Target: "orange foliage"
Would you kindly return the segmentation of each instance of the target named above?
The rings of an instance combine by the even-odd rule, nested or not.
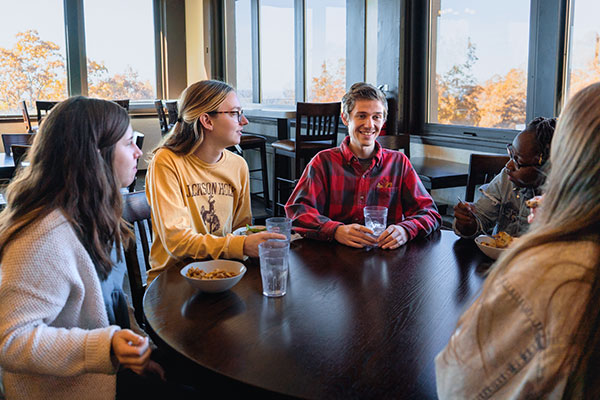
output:
[[[587,65],[585,69],[572,70],[571,73],[569,83],[569,91],[568,95],[569,97],[590,84],[600,81],[600,61],[599,57],[600,49],[600,35],[596,32],[594,54],[592,60]]]
[[[30,102],[29,106],[33,108],[35,100],[61,100],[67,98],[65,61],[59,46],[53,42],[42,40],[36,30],[31,30],[16,34],[17,41],[12,49],[0,48],[0,113],[4,114],[15,113],[20,113],[18,105],[19,101],[26,100]],[[148,81],[142,81],[137,72],[130,67],[123,73],[111,75],[104,64],[88,59],[88,96],[110,99],[147,99],[155,97],[152,84]]]
[[[320,76],[312,78],[312,85],[309,92],[308,101],[315,102],[336,102],[341,101],[341,99],[345,93],[345,59],[340,59],[338,62],[338,67],[336,72],[332,74],[327,70],[327,66],[325,62],[321,65],[321,72]]]

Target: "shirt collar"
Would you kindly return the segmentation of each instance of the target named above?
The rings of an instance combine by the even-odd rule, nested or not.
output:
[[[340,145],[342,155],[345,163],[350,164],[354,161],[359,162],[358,158],[354,154],[351,150],[349,146],[350,136],[346,136]],[[376,160],[376,165],[380,166],[382,162],[383,158],[383,149],[379,143],[379,142],[375,141],[375,152],[374,157]]]

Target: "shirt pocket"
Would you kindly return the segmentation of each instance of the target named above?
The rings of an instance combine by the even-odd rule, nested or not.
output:
[[[398,187],[392,187],[388,188],[377,188],[369,193],[367,205],[373,205],[389,207],[392,202],[395,202],[399,190]]]

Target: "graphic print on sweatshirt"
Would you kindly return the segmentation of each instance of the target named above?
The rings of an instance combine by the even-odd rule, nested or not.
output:
[[[236,190],[231,184],[222,182],[203,182],[203,183],[186,184],[187,193],[186,194],[188,198],[195,197],[201,197],[200,203],[206,203],[201,206],[200,211],[201,217],[208,233],[212,234],[217,233],[221,228],[221,222],[217,213],[219,207],[216,201],[222,202],[218,200],[218,197],[223,196],[233,198]]]

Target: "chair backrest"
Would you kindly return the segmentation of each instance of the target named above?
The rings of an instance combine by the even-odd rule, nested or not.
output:
[[[31,121],[27,107],[26,101],[24,100],[20,102],[21,112],[22,110],[23,119],[26,129],[27,133],[33,133],[34,131],[34,127],[32,127],[32,125]]]
[[[130,100],[128,99],[124,99],[120,100],[111,100],[116,103],[126,110],[129,111],[129,106]]]
[[[134,309],[134,314],[139,326],[143,328],[145,325],[145,321],[143,311],[143,297],[146,287],[146,281],[143,276],[141,267],[143,266],[147,272],[150,268],[149,257],[150,245],[152,241],[151,210],[143,191],[129,193],[123,194],[123,218],[133,225],[135,238],[127,247],[124,251],[125,258],[132,297],[132,302]],[[139,242],[141,245],[141,257],[137,246]]]
[[[11,147],[13,145],[31,145],[35,136],[35,134],[26,133],[28,134],[1,134],[4,150],[7,156],[12,156]]]
[[[144,138],[144,134],[143,134],[139,132],[135,132],[136,138],[136,146],[141,150],[143,146]],[[128,191],[130,192],[134,192],[135,190],[136,185],[137,181],[137,176],[136,176],[133,181],[128,187]],[[138,165],[139,163],[139,158],[138,160]]]
[[[410,135],[406,134],[401,134],[399,135],[392,135],[380,136],[376,139],[380,144],[384,148],[392,150],[403,150],[404,154],[410,159]]]
[[[31,147],[31,145],[26,145],[14,144],[10,146],[15,166],[15,172],[21,166],[21,162],[22,162],[27,152]]]
[[[296,152],[295,163],[296,176],[298,177],[303,168],[301,164],[308,153],[309,157],[315,150],[310,144],[316,142],[325,143],[330,147],[335,147],[337,143],[338,129],[340,120],[341,102],[329,103],[308,103],[298,102],[296,112],[295,147]]]
[[[56,101],[36,101],[37,118],[38,126],[41,126],[42,118],[47,115],[50,110],[57,104],[60,102]]]
[[[510,157],[502,155],[491,155],[471,154],[470,158],[468,179],[467,182],[465,197],[465,201],[472,202],[474,201],[475,186],[478,185],[490,182],[498,173],[500,173],[508,161]]]
[[[166,101],[165,104],[167,110],[168,116],[168,128],[172,127],[177,122],[178,116],[178,108],[177,101]]]
[[[168,131],[169,130],[165,112],[162,100],[157,99],[154,102],[155,107],[157,114],[162,135],[164,136]]]

